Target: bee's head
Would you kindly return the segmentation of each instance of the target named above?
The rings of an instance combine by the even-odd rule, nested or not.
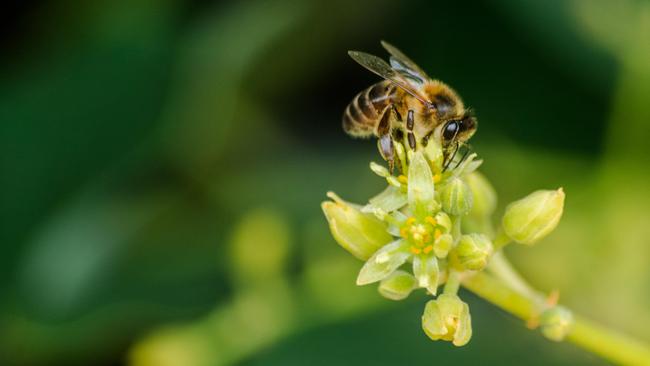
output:
[[[442,142],[443,146],[449,146],[456,142],[464,142],[470,139],[477,129],[477,121],[473,116],[466,114],[465,116],[459,119],[453,119],[446,122],[441,126],[442,130],[441,131]]]

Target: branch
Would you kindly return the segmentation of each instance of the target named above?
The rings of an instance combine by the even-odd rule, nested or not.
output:
[[[566,339],[588,351],[589,351],[617,364],[632,365],[650,365],[650,347],[642,342],[595,323],[580,316],[576,316],[572,329]],[[462,284],[467,289],[504,310],[526,321],[535,321],[542,310],[537,299],[530,298],[514,290],[498,279],[484,272],[479,272],[472,276],[464,278]]]

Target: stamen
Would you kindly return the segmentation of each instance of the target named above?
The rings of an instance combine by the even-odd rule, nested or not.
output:
[[[433,217],[429,216],[427,216],[426,218],[425,216],[425,221],[429,223],[429,224],[433,226],[437,226],[437,222]]]

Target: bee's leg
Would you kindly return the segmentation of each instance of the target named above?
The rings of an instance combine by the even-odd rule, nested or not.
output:
[[[446,171],[449,166],[455,157],[457,152],[459,148],[459,144],[460,143],[456,142],[453,152],[449,158],[445,160],[444,166],[443,167],[443,171]]]
[[[377,127],[377,134],[379,137],[378,142],[378,148],[381,155],[389,164],[389,170],[392,172],[394,165],[395,154],[392,136],[391,135],[391,116],[393,109],[391,105],[385,109],[383,114]]]
[[[423,148],[427,147],[428,143],[430,138],[433,133],[433,131],[431,131],[425,135],[422,139],[421,143]]]
[[[378,139],[378,146],[380,153],[384,159],[388,162],[389,166],[389,171],[393,172],[394,165],[395,155],[392,137],[388,134],[385,134]]]
[[[414,111],[412,110],[408,110],[406,123],[407,131],[407,137],[409,146],[411,150],[415,150],[416,148],[416,141],[415,136],[413,132],[414,124]]]
[[[455,167],[458,168],[466,159],[469,155],[471,151],[471,146],[470,146],[467,144],[463,144],[464,152],[461,158]]]

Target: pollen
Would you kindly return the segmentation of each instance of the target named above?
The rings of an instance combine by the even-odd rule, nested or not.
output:
[[[434,183],[439,183],[441,181],[441,177],[442,178],[440,173],[437,173],[433,175],[433,179]]]
[[[406,176],[402,174],[403,175],[399,175],[397,179],[398,179],[399,182],[403,184],[407,184],[407,178]]]
[[[437,225],[437,221],[432,217],[431,216],[427,216],[425,219],[426,222],[435,227]]]
[[[406,227],[404,227],[400,229],[400,234],[402,238],[407,239],[408,235],[408,232]]]
[[[439,239],[442,234],[441,230],[437,228],[436,228],[434,232],[434,236],[435,240]]]
[[[431,245],[429,245],[423,248],[423,252],[426,254],[430,253],[433,249],[433,246]]]
[[[421,253],[422,251],[423,250],[414,246],[412,246],[411,245],[410,250],[412,253],[417,255]]]
[[[440,231],[436,228],[437,224],[437,220],[430,216],[427,216],[424,220],[420,221],[413,217],[408,218],[400,229],[399,233],[401,237],[407,240],[410,240],[414,246],[421,249],[428,244],[432,243],[433,239],[442,234],[436,234],[435,230]]]

